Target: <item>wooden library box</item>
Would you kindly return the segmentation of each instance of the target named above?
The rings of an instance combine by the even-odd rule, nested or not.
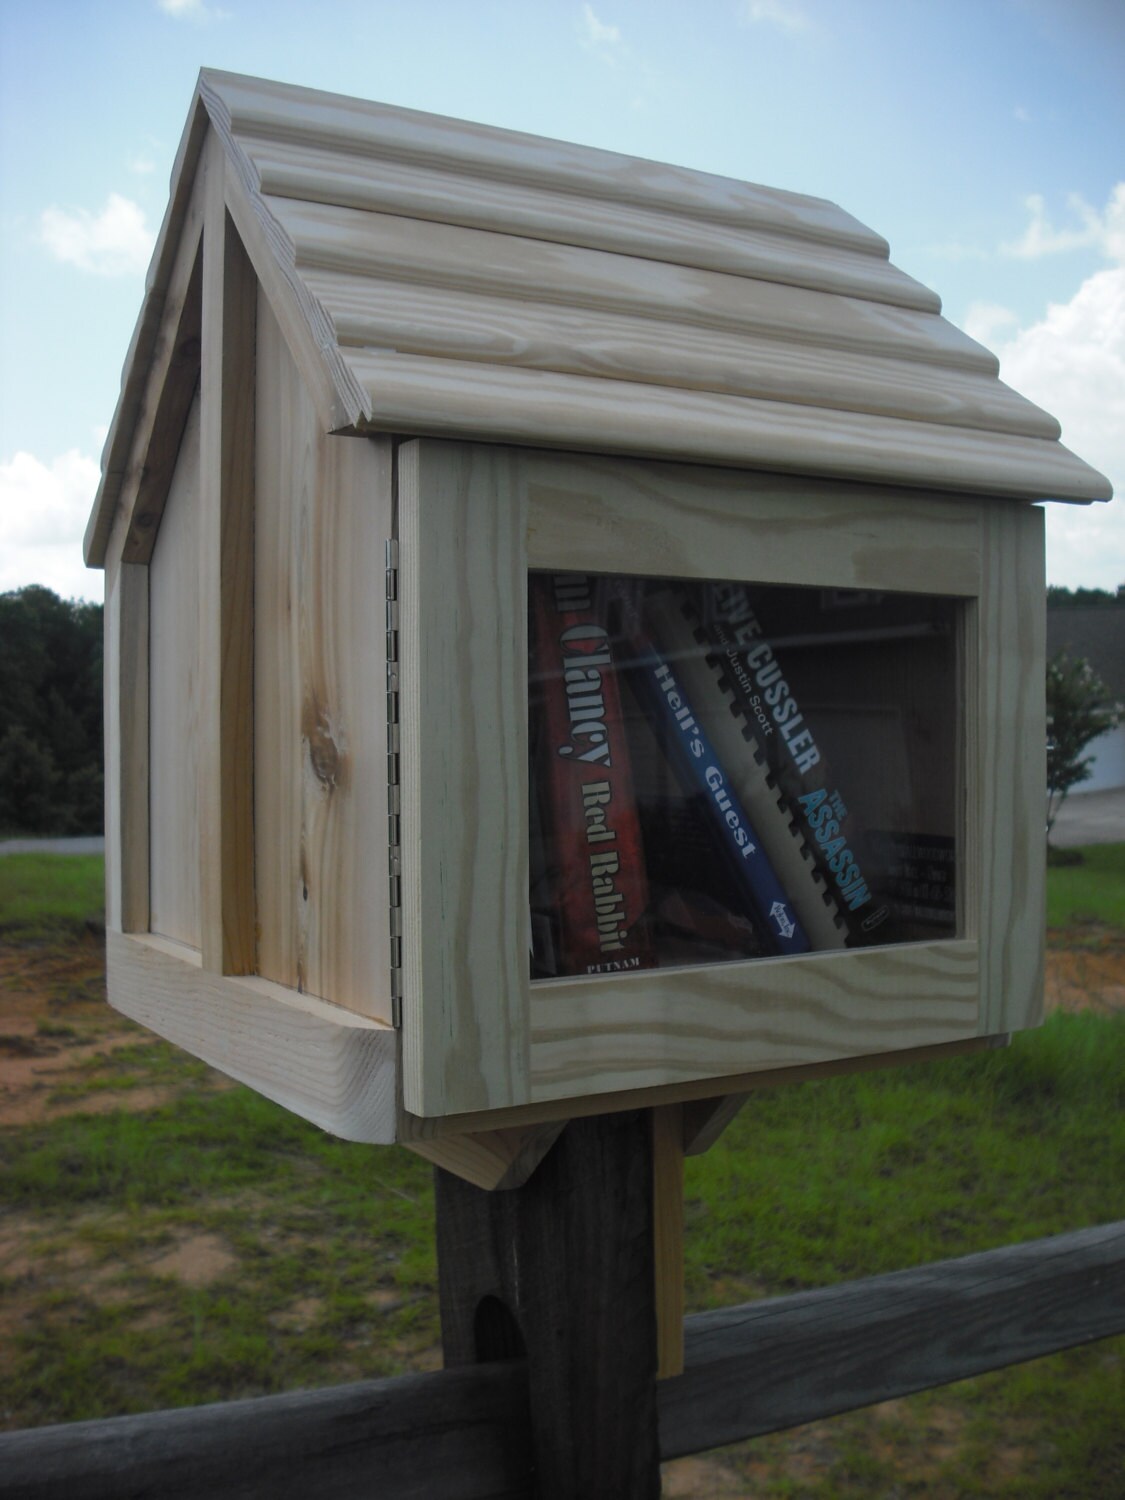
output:
[[[1058,423],[999,382],[995,358],[940,317],[939,298],[891,265],[884,241],[828,202],[668,166],[254,79],[203,72],[186,128],[85,541],[88,563],[106,569],[107,929],[110,1000],[129,1015],[325,1128],[356,1140],[404,1142],[482,1182],[516,1181],[561,1122],[577,1114],[691,1100],[689,1145],[712,1138],[728,1100],[765,1081],[982,1046],[1039,1020],[1042,984],[1045,772],[1043,510],[1032,502],[1108,499],[1107,482],[1059,444]]]

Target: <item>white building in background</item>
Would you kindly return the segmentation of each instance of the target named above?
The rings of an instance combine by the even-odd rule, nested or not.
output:
[[[1069,606],[1049,607],[1047,614],[1047,657],[1051,658],[1063,650],[1072,658],[1083,657],[1108,686],[1113,701],[1125,703],[1125,601],[1099,606]],[[1125,727],[1125,722],[1092,741],[1087,751],[1094,756],[1091,776],[1073,789],[1070,796],[1125,787]]]

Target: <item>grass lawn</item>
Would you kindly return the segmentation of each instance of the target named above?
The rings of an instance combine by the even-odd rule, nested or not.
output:
[[[0,1334],[0,1426],[16,1427],[335,1382],[435,1365],[438,1335],[430,1168],[407,1152],[340,1143],[241,1088],[224,1088],[199,1064],[137,1031],[131,1041],[84,1054],[56,1085],[72,1100],[122,1105],[0,1130],[0,1300],[8,1308]],[[1060,1012],[1001,1052],[760,1092],[710,1153],[687,1164],[687,1297],[692,1310],[838,1281],[1125,1217],[1125,1016]],[[686,1471],[669,1465],[670,1494],[790,1497],[1111,1497],[1125,1468],[1125,1340],[1118,1339],[710,1455],[696,1490],[672,1489]],[[0,940],[23,955],[60,946],[88,913],[100,862],[19,855],[0,861],[0,882],[16,859],[47,863],[33,900],[0,883]],[[1125,846],[1110,846],[1078,866],[1049,872],[1051,926],[1081,935],[1090,916],[1125,942]],[[157,1090],[161,1103],[130,1109],[129,1091]],[[45,1025],[67,1028],[65,996]]]
[[[1125,843],[1088,846],[1081,851],[1082,862],[1049,868],[1047,884],[1047,922],[1049,928],[1062,928],[1075,923],[1104,923],[1125,930]]]
[[[100,918],[104,908],[104,858],[100,855],[72,856],[27,853],[0,856],[0,943],[19,944],[67,936],[80,929],[88,918]]]

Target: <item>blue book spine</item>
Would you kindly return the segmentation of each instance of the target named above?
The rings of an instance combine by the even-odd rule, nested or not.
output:
[[[634,622],[628,632],[635,653],[630,680],[654,727],[659,726],[670,762],[686,792],[699,795],[729,859],[743,897],[780,955],[811,952],[811,943],[771,863],[761,847],[752,824],[725,773],[723,767],[684,690],[664,656],[638,628]]]

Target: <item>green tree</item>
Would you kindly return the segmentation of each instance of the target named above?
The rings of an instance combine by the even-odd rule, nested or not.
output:
[[[1060,652],[1048,662],[1046,676],[1048,740],[1047,769],[1047,839],[1069,790],[1090,777],[1093,757],[1082,753],[1092,741],[1121,722],[1122,705],[1112,703],[1109,689],[1084,658],[1069,658],[1065,652]]]
[[[61,832],[70,831],[58,826],[58,793],[59,776],[49,749],[31,737],[25,728],[18,723],[10,726],[0,739],[0,828],[21,832]]]
[[[0,776],[0,831],[16,833],[96,833],[101,831],[102,737],[102,606],[78,601],[64,601],[47,588],[34,585],[0,595]]]

